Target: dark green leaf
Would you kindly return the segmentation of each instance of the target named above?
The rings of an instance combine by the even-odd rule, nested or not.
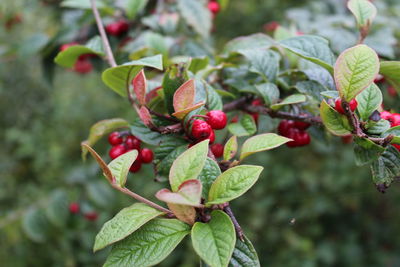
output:
[[[243,236],[244,240],[243,242],[239,239],[236,240],[236,243],[231,260],[230,259],[229,267],[260,267],[260,264],[257,253],[249,239],[245,236]]]
[[[247,136],[256,133],[257,129],[257,127],[254,120],[252,116],[248,114],[244,114],[240,121],[236,123],[232,123],[228,125],[228,129],[232,134],[240,137],[243,136]]]
[[[202,193],[202,197],[207,200],[210,187],[215,180],[221,173],[219,166],[216,162],[217,161],[210,159],[212,158],[207,158],[207,159],[203,168],[203,169],[198,177],[198,179],[202,182],[203,188]]]
[[[360,95],[357,95],[356,99],[358,103],[357,110],[362,120],[367,121],[372,113],[380,107],[382,103],[382,95],[381,91],[378,86],[377,86],[373,83],[359,94]]]

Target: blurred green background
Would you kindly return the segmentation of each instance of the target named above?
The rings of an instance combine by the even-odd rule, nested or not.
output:
[[[107,251],[92,253],[93,240],[100,227],[120,209],[130,204],[131,200],[115,192],[108,187],[99,170],[92,160],[82,163],[80,156],[80,141],[85,139],[92,124],[99,120],[114,117],[133,118],[129,104],[103,85],[98,72],[80,75],[58,67],[51,68],[55,44],[48,42],[60,29],[63,22],[58,1],[32,1],[14,0],[1,2],[0,62],[0,266],[100,266],[107,255]],[[246,196],[232,203],[239,221],[256,248],[263,266],[400,266],[400,216],[397,212],[400,201],[400,188],[396,183],[384,194],[380,194],[373,186],[368,168],[355,167],[351,145],[342,144],[339,139],[333,138],[330,143],[312,142],[311,147],[296,149],[282,148],[251,157],[247,161],[265,166],[262,179]],[[216,18],[214,34],[217,46],[236,36],[263,31],[263,24],[276,20],[287,26],[297,25],[300,30],[330,37],[328,29],[336,27],[335,18],[340,20],[341,16],[352,19],[346,12],[342,1],[250,0],[245,1],[231,0],[227,9]],[[384,57],[399,60],[398,38],[400,6],[397,0],[376,1],[381,21],[389,32],[383,40],[379,36],[369,40],[380,48]],[[145,166],[142,172],[129,178],[129,186],[151,198],[162,185],[154,182],[151,166]],[[186,267],[197,266],[198,260],[189,245],[184,243],[160,266],[175,266]],[[67,206],[72,202],[80,202],[82,213],[97,212],[100,217],[95,221],[86,220],[83,216],[70,214]],[[21,22],[8,29],[4,26],[11,15],[20,14]],[[387,107],[398,108],[398,98],[389,97],[385,91]],[[105,155],[108,147],[105,140],[98,145],[98,151]],[[335,38],[346,38],[355,32],[341,28],[345,32]],[[379,34],[385,30],[378,28],[372,34]],[[328,27],[327,16],[333,21]],[[318,27],[323,20],[326,27]]]

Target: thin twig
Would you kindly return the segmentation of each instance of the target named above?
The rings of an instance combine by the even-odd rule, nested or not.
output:
[[[242,229],[235,217],[229,205],[229,203],[224,209],[225,213],[230,217],[234,225],[237,235],[241,241],[244,241],[244,234]]]
[[[106,58],[108,62],[111,67],[116,67],[117,65],[112,51],[103,25],[101,19],[100,15],[96,6],[95,0],[91,0],[91,5],[93,13],[95,17],[96,23],[101,37],[104,47],[106,55]]]

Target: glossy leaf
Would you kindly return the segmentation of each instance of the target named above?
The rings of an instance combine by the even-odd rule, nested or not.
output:
[[[138,155],[138,151],[137,150],[133,150],[123,154],[111,161],[108,165],[109,168],[116,182],[119,186],[120,187],[124,187],[126,182],[128,173],[130,168],[136,159]]]
[[[393,182],[394,178],[400,176],[400,153],[395,147],[389,146],[387,150],[371,165],[371,169],[374,183],[380,191],[384,191]]]
[[[207,157],[209,140],[207,139],[193,146],[180,155],[173,163],[171,167],[169,175],[169,179],[172,191],[176,192],[182,183],[187,180],[196,179],[201,172],[205,163]]]
[[[178,9],[182,16],[186,21],[188,25],[189,25],[198,33],[203,37],[208,37],[212,26],[211,21],[211,13],[203,3],[203,2],[195,0],[178,0],[177,5]]]
[[[366,126],[365,126],[367,133],[379,135],[391,128],[390,122],[386,120],[382,119],[377,122],[371,121],[371,120],[367,122]]]
[[[261,267],[258,257],[257,253],[249,239],[245,236],[243,241],[239,239],[236,240],[235,248],[234,249],[231,260],[230,259],[229,267]]]
[[[154,131],[151,131],[140,119],[136,119],[133,123],[130,128],[132,134],[139,138],[139,139],[145,143],[152,145],[158,145],[166,136]]]
[[[400,61],[382,61],[380,64],[380,74],[382,74],[389,83],[396,88],[397,92],[400,92],[400,74],[399,76],[400,70]]]
[[[133,83],[133,89],[135,93],[137,99],[140,105],[145,105],[146,103],[147,82],[146,79],[144,72],[143,68],[135,77],[133,80],[132,85]]]
[[[228,129],[232,134],[237,136],[239,137],[251,135],[257,132],[257,127],[254,120],[252,116],[248,114],[243,114],[243,115],[239,122],[235,123],[232,123],[228,125]]]
[[[372,113],[380,107],[383,99],[381,91],[378,86],[376,86],[373,82],[371,85],[364,90],[358,95],[357,95],[356,99],[358,103],[357,108],[357,110],[362,120],[367,121]]]
[[[249,49],[245,50],[238,51],[247,58],[250,63],[249,71],[256,73],[262,76],[266,81],[273,82],[275,81],[279,70],[279,65],[280,57],[278,53],[271,50],[259,49]]]
[[[184,118],[191,112],[201,107],[206,103],[204,102],[200,102],[195,104],[194,104],[191,106],[182,110],[175,112],[172,115],[179,119],[183,119]]]
[[[347,6],[353,14],[355,17],[360,28],[361,27],[369,27],[376,16],[377,12],[376,8],[370,1],[366,0],[352,0],[348,1]]]
[[[147,57],[132,61],[119,66],[106,69],[102,74],[102,79],[105,84],[121,96],[126,97],[127,95],[127,90],[132,80],[139,72],[143,67],[148,67],[155,68],[159,70],[163,70],[162,59],[162,55],[154,55],[156,56]]]
[[[314,98],[314,99],[318,101],[322,101],[323,98],[321,94],[322,93],[326,90],[326,87],[325,87],[318,82],[316,81],[299,81],[301,82],[297,82],[295,87],[300,93],[308,95]]]
[[[234,226],[229,216],[222,211],[216,210],[211,213],[211,219],[208,223],[196,222],[193,227],[191,233],[193,247],[202,260],[206,262],[211,267],[224,267],[228,266],[231,257],[235,246],[236,236]]]
[[[187,180],[182,183],[178,188],[177,192],[172,192],[168,189],[162,189],[157,192],[155,196],[160,200],[169,203],[181,205],[186,205],[196,207],[201,207],[202,184],[199,180],[191,179],[192,180]]]
[[[282,100],[281,102],[271,105],[271,108],[275,110],[279,109],[284,106],[286,105],[290,105],[305,102],[306,100],[306,96],[302,94],[294,94],[292,95],[291,95]]]
[[[400,126],[395,126],[385,131],[382,135],[382,137],[387,137],[389,135],[393,135],[394,137],[391,142],[391,143],[400,144]]]
[[[264,83],[260,84],[254,85],[259,93],[263,99],[265,103],[269,106],[275,103],[276,103],[279,98],[280,94],[280,92],[277,86],[273,83]]]
[[[346,117],[345,116],[340,114],[328,104],[327,104],[325,100],[321,102],[320,112],[321,118],[324,124],[328,131],[335,135],[342,136],[350,135],[351,133],[351,128]]]
[[[208,202],[206,204],[209,206],[213,204],[221,204],[232,200],[240,196],[250,189],[255,183],[258,179],[264,167],[259,166],[247,165],[241,165],[229,169],[221,174],[215,181],[212,185],[209,192]]]
[[[93,250],[96,251],[125,238],[134,232],[146,223],[155,218],[162,215],[163,213],[143,203],[136,203],[132,205],[123,209],[112,218],[112,219],[105,223],[96,237],[94,246]]]
[[[379,60],[375,51],[365,45],[358,45],[348,49],[341,53],[335,65],[334,77],[337,89],[341,97],[349,101],[355,97],[365,89],[372,84],[379,70]]]
[[[147,267],[156,265],[167,257],[190,231],[190,229],[188,225],[176,219],[153,219],[130,235],[130,236],[114,245],[104,265],[105,267],[114,266]]]
[[[150,128],[153,124],[151,115],[149,110],[144,106],[142,106],[139,110],[138,114],[140,118],[144,125],[145,125]]]
[[[237,137],[236,136],[232,136],[226,143],[224,147],[224,149],[223,156],[224,160],[228,161],[230,160],[236,155],[238,147]]]
[[[247,157],[255,153],[264,151],[272,149],[280,146],[292,140],[292,139],[287,138],[273,133],[265,133],[267,134],[262,134],[254,136],[246,140],[243,145],[241,151],[240,160],[242,160]]]
[[[207,158],[204,166],[203,169],[198,177],[198,180],[200,180],[202,184],[203,189],[202,190],[202,198],[207,199],[210,187],[215,180],[221,173],[220,167],[219,166],[216,161],[210,158]]]

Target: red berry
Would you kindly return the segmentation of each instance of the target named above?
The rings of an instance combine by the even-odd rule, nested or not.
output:
[[[294,140],[287,143],[285,144],[289,147],[296,147],[298,146],[297,141],[300,130],[296,128],[289,128],[287,132],[286,137],[287,137]]]
[[[343,136],[341,137],[343,145],[344,144],[348,144],[352,143],[353,139],[353,136],[351,135],[345,135],[347,136]]]
[[[110,158],[113,159],[114,159],[127,152],[127,151],[124,145],[118,145],[114,146],[110,149],[109,154]]]
[[[391,124],[391,127],[399,126],[400,124],[400,114],[398,113],[393,113],[390,119],[389,120]]]
[[[230,122],[233,123],[237,123],[238,121],[238,116],[237,115],[233,117]]]
[[[107,25],[105,28],[106,32],[110,35],[117,36],[119,36],[125,33],[129,30],[129,25],[126,21],[122,20]]]
[[[392,144],[399,152],[400,150],[400,145],[398,144]]]
[[[210,148],[212,152],[216,158],[221,157],[222,157],[224,150],[224,146],[222,144],[216,143],[217,144],[212,144],[210,147]]]
[[[269,32],[273,32],[280,26],[278,22],[274,21],[270,21],[272,22],[267,23],[263,26],[265,31]]]
[[[212,145],[215,141],[215,133],[212,129],[209,137],[208,137],[210,145],[211,143]]]
[[[340,98],[337,98],[335,101],[335,107],[336,111],[340,113],[341,114],[345,114],[345,112],[342,106],[342,102]],[[351,111],[355,111],[357,107],[358,104],[356,100],[354,99],[353,99],[349,102],[349,106],[351,110]]]
[[[300,146],[304,146],[310,144],[311,140],[310,135],[305,131],[300,131],[297,136],[297,140],[296,141],[299,147]]]
[[[227,117],[225,113],[223,111],[219,110],[211,110],[213,111],[209,111],[206,115],[208,117],[206,121],[211,127],[212,128],[218,130],[225,128],[225,127],[227,123]]]
[[[109,144],[113,146],[118,145],[123,143],[123,138],[121,137],[120,136],[119,132],[113,132],[109,134],[108,139]]]
[[[249,113],[253,118],[256,124],[258,124],[259,114],[260,113]]]
[[[256,99],[252,101],[251,105],[256,106],[262,106],[263,104],[263,103],[260,99]]]
[[[280,135],[288,137],[289,130],[293,128],[294,128],[294,121],[290,120],[283,120],[279,123],[278,128],[278,132]]]
[[[153,156],[153,151],[151,149],[145,148],[140,151],[140,157],[142,162],[145,163],[151,163],[153,160],[154,154]]]
[[[306,122],[298,121],[294,121],[294,127],[300,130],[305,130],[310,127],[311,124]]]
[[[220,7],[219,3],[218,3],[215,1],[210,1],[208,4],[208,8],[212,14],[213,12],[214,16],[215,14],[219,13],[220,9]]]
[[[126,137],[125,144],[128,150],[134,150],[132,149],[140,150],[141,144],[141,140],[132,135],[130,135]]]
[[[89,221],[93,221],[97,220],[98,216],[99,215],[95,212],[88,212],[84,214],[84,217]]]
[[[79,213],[80,207],[79,203],[75,202],[71,202],[73,203],[70,203],[69,207],[69,211],[74,214],[75,214]]]
[[[210,134],[211,136],[212,129],[210,125],[206,122],[202,120],[198,119],[194,120],[192,125],[191,134],[195,140],[203,140],[209,138]]]
[[[355,111],[358,105],[358,101],[357,103],[356,99],[352,99],[349,103],[349,104],[351,111]]]
[[[305,131],[300,130],[296,128],[290,128],[288,132],[287,137],[293,139],[293,141],[286,143],[288,147],[295,147],[308,145],[310,143],[311,139],[308,133]]]
[[[392,113],[391,113],[387,111],[383,111],[381,112],[380,113],[380,117],[385,120],[390,120],[392,117]]]
[[[135,173],[139,171],[140,171],[142,165],[142,161],[140,157],[139,156],[131,166],[129,170],[131,172]]]
[[[88,60],[84,59],[85,60],[80,60],[78,59],[75,64],[73,70],[74,68],[74,71],[79,73],[84,74],[91,72],[93,68],[92,64]]]

